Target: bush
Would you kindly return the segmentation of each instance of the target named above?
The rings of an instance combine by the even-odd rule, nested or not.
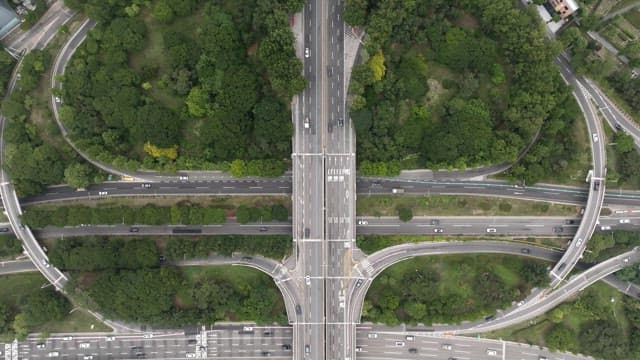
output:
[[[413,217],[413,213],[411,208],[405,207],[400,207],[396,210],[398,211],[398,216],[401,221],[406,222],[410,221]]]

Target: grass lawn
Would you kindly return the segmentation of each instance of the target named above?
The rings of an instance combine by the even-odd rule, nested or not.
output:
[[[12,313],[18,312],[21,305],[23,305],[31,294],[42,286],[48,284],[45,278],[39,273],[26,273],[4,276],[0,276],[0,302],[8,305]],[[77,310],[70,314],[63,320],[45,324],[33,330],[35,332],[43,332],[47,333],[60,332],[98,332],[111,331],[111,329],[94,318],[94,317],[82,310]],[[5,338],[6,334],[0,334],[0,340],[14,340]]]
[[[397,216],[396,207],[401,206],[412,208],[414,216],[427,216],[431,215],[450,216],[523,216],[527,215],[536,216],[576,216],[579,212],[579,207],[569,205],[553,204],[526,200],[504,199],[493,197],[467,196],[449,196],[445,195],[423,196],[404,195],[400,196],[386,195],[359,195],[356,202],[356,212],[358,216]]]
[[[61,322],[53,322],[45,324],[35,330],[35,332],[46,333],[58,333],[81,332],[110,332],[113,330],[84,310],[77,309],[71,313]]]
[[[89,199],[65,201],[64,205],[82,205],[90,207],[114,207],[119,206],[140,207],[146,204],[154,204],[160,206],[168,206],[176,204],[183,201],[187,201],[192,204],[197,204],[203,206],[213,206],[225,208],[235,208],[241,205],[254,206],[281,204],[290,209],[291,205],[291,198],[287,196],[206,196],[157,196],[149,197],[145,196],[135,197],[121,197],[98,199]],[[26,208],[54,209],[60,207],[60,203],[52,204],[45,203],[43,204],[31,205]]]
[[[507,305],[513,301],[517,301],[526,296],[530,291],[531,285],[526,283],[521,276],[523,262],[546,264],[535,260],[492,254],[487,255],[461,255],[427,256],[419,257],[397,263],[386,269],[379,277],[375,279],[365,300],[377,308],[383,307],[388,298],[392,293],[397,295],[400,306],[392,310],[402,321],[410,302],[421,300],[405,299],[401,294],[407,293],[403,288],[403,281],[413,278],[419,283],[423,277],[415,278],[414,273],[436,272],[437,278],[436,283],[429,288],[436,294],[435,303],[457,299],[463,302],[456,305],[442,304],[443,308],[431,309],[433,317],[426,316],[430,320],[452,323],[467,319],[470,320],[493,313],[496,309],[488,305],[485,299],[478,298],[477,294],[481,285],[478,278],[490,273],[496,276],[496,282],[501,282],[505,285],[504,290],[506,304],[499,300],[502,305]],[[460,313],[444,311],[449,306],[458,307]],[[426,289],[423,284],[416,284],[416,289]],[[415,294],[413,295],[430,297],[435,294]],[[494,284],[485,284],[491,288]],[[430,307],[435,305],[426,305]]]
[[[640,10],[639,8],[635,8],[634,10],[629,11],[623,15],[624,18],[635,27],[640,30]]]
[[[601,282],[597,282],[577,298],[556,307],[562,310],[564,317],[561,324],[579,333],[583,324],[596,318],[614,320],[622,329],[627,329],[629,324],[622,300],[625,295],[611,287]],[[546,346],[545,339],[545,334],[554,326],[548,313],[522,324],[482,335],[488,337]],[[589,301],[579,301],[580,297],[588,297]]]
[[[637,2],[637,0],[603,0],[600,2],[606,5],[605,7],[609,7],[610,9],[611,10],[606,13],[615,11],[623,8],[629,5],[633,4]]]

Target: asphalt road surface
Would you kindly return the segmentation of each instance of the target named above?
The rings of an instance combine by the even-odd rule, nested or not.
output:
[[[25,205],[39,203],[75,200],[84,200],[102,198],[140,196],[198,196],[265,195],[283,196],[291,194],[291,178],[286,177],[271,179],[232,179],[201,181],[175,181],[156,183],[126,182],[107,182],[90,186],[85,190],[80,191],[64,186],[51,187],[42,195],[20,199],[21,203]],[[551,185],[538,185],[519,187],[501,181],[445,181],[404,180],[381,178],[357,178],[356,191],[358,196],[373,195],[392,195],[392,188],[404,188],[404,195],[464,195],[501,197],[528,200],[533,200],[578,205],[585,205],[588,194],[586,188]],[[605,206],[613,208],[640,207],[640,192],[616,189],[607,191],[604,201]],[[145,188],[142,184],[149,184],[150,188]],[[302,164],[297,165],[302,169]]]
[[[545,348],[506,341],[458,336],[436,336],[419,334],[401,329],[367,325],[358,326],[356,344],[358,348],[357,359],[446,359],[467,360],[496,360],[500,359],[513,360],[539,360],[541,355],[550,359],[576,360],[581,359],[592,359],[588,357],[566,353],[552,352]],[[496,355],[488,355],[489,350],[494,350]]]
[[[583,218],[576,232],[572,245],[565,252],[562,259],[558,262],[550,272],[551,278],[551,288],[557,287],[571,271],[582,255],[596,227],[601,209],[604,201],[606,166],[606,153],[603,145],[606,140],[604,131],[584,88],[576,79],[572,71],[562,57],[558,57],[557,62],[560,67],[561,76],[573,87],[573,93],[584,115],[586,121],[590,139],[592,162],[592,175],[589,180],[589,192]]]
[[[410,222],[402,222],[396,217],[357,217],[357,232],[361,235],[382,235],[403,234],[440,236],[455,235],[473,235],[485,237],[500,236],[508,236],[569,237],[575,234],[580,218],[569,217],[499,216],[436,216],[432,217],[414,217]],[[215,225],[90,225],[55,227],[50,226],[32,231],[37,238],[53,238],[96,235],[101,236],[139,236],[162,235],[192,236],[238,234],[251,235],[291,235],[292,223],[274,222],[239,224],[230,218],[228,223]],[[600,217],[598,232],[605,232],[619,230],[640,230],[640,215],[630,216],[623,214],[609,217]],[[197,230],[197,233],[176,233],[183,229]],[[607,227],[611,230],[600,230]]]
[[[248,323],[218,326],[186,335],[182,332],[164,333],[139,333],[119,334],[97,333],[55,334],[44,340],[34,336],[19,342],[17,348],[20,358],[25,359],[90,359],[134,359],[138,358],[155,359],[215,358],[228,359],[257,359],[261,358],[284,359],[291,359],[292,328],[287,326],[258,326]],[[553,352],[530,345],[489,339],[454,336],[440,337],[404,329],[365,325],[360,325],[357,330],[356,346],[360,349],[357,355],[357,359],[403,359],[446,358],[454,356],[459,360],[480,359],[510,359],[537,360],[540,355],[553,359],[575,360],[589,358],[570,354]],[[486,349],[497,349],[497,356],[486,356]],[[451,345],[451,350],[444,350],[442,345]],[[408,353],[411,348],[418,349],[416,354]],[[396,341],[404,342],[404,346],[396,346]],[[369,338],[370,334],[375,334],[376,338]],[[50,358],[49,353],[58,353]]]

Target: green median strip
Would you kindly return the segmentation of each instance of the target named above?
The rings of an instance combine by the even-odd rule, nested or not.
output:
[[[357,208],[356,212],[360,216],[396,216],[399,208],[411,208],[414,216],[512,216],[575,216],[579,214],[580,207],[569,205],[556,204],[545,202],[477,196],[451,196],[447,195],[427,196],[417,196],[405,195],[401,196],[383,195],[359,195],[356,204]]]

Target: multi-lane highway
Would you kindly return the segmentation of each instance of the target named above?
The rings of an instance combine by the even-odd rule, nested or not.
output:
[[[326,269],[323,265],[325,252],[324,233],[324,194],[323,169],[324,165],[323,146],[326,125],[324,100],[326,91],[326,74],[322,71],[326,51],[323,40],[326,35],[326,13],[323,1],[312,0],[305,5],[302,18],[297,18],[298,34],[302,39],[298,38],[296,42],[297,53],[304,61],[304,75],[308,85],[300,96],[295,97],[293,113],[294,131],[292,160],[293,172],[292,207],[293,227],[293,237],[295,244],[295,269],[294,274],[301,302],[295,304],[296,307],[293,338],[295,358],[324,359],[324,325],[325,317],[324,300],[325,286],[324,277]]]
[[[190,181],[173,181],[154,183],[128,182],[108,182],[91,185],[84,190],[78,191],[67,186],[53,186],[41,195],[20,199],[21,203],[26,205],[39,203],[63,201],[101,199],[116,197],[195,196],[281,196],[292,194],[291,177],[280,177],[272,179],[233,179]],[[464,195],[497,197],[550,202],[575,205],[584,205],[588,195],[587,188],[558,185],[536,185],[524,187],[517,186],[501,181],[439,181],[405,180],[381,178],[357,178],[356,191],[358,196],[373,195],[392,195],[392,188],[404,188],[404,195],[434,196],[439,195]],[[640,191],[612,189],[605,192],[604,205],[611,208],[622,207],[640,207]]]
[[[496,360],[500,359],[509,360],[537,360],[544,359],[565,360],[592,359],[588,357],[567,353],[552,352],[548,349],[532,345],[499,340],[456,336],[439,336],[432,334],[416,333],[405,328],[392,328],[367,324],[358,326],[357,339],[358,354],[357,359],[371,360],[388,359],[445,359],[468,360]],[[491,355],[491,350],[495,351],[495,355]]]
[[[362,235],[379,235],[404,234],[434,236],[460,235],[490,237],[495,236],[558,237],[574,237],[580,218],[571,217],[499,216],[449,216],[415,217],[409,222],[402,222],[396,217],[369,217],[357,217],[357,234]],[[48,226],[42,229],[33,229],[34,234],[39,238],[54,238],[95,235],[100,236],[140,236],[163,235],[193,236],[238,234],[251,235],[290,235],[293,227],[291,223],[277,222],[238,224],[231,218],[228,223],[216,225],[89,225],[57,227]],[[598,231],[606,231],[625,230],[632,231],[640,229],[640,216],[630,216],[600,217]],[[182,230],[189,229],[189,233]],[[608,230],[601,230],[602,227]]]
[[[20,358],[36,359],[52,357],[50,353],[57,353],[56,358],[77,359],[183,359],[188,358],[255,359],[267,357],[274,359],[292,359],[292,328],[285,326],[257,326],[251,323],[216,326],[212,329],[193,328],[187,332],[180,331],[163,333],[124,333],[120,334],[100,333],[53,334],[45,339],[33,336],[16,344],[15,348]],[[455,336],[445,336],[427,335],[402,328],[392,328],[380,326],[363,325],[358,327],[357,336],[358,359],[382,359],[395,360],[454,357],[459,360],[482,359],[511,359],[538,360],[540,356],[546,356],[550,359],[579,360],[591,358],[565,353],[552,352],[547,349],[529,345],[490,339]],[[4,350],[11,360],[11,344],[4,344],[0,351]],[[497,356],[487,356],[487,349],[497,349]],[[397,341],[405,342],[402,346],[395,345]],[[416,353],[411,353],[409,349],[416,349]]]

